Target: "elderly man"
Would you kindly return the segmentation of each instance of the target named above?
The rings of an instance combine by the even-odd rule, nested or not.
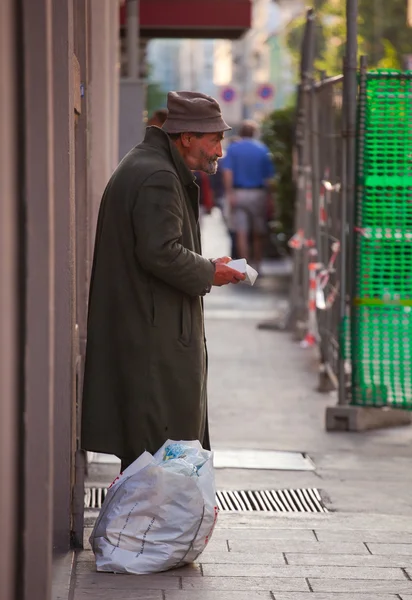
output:
[[[230,129],[224,121],[218,104],[213,98],[199,93],[171,91],[168,95],[168,117],[162,128],[148,127],[144,141],[129,152],[112,175],[102,198],[97,227],[89,302],[88,329],[82,411],[82,447],[87,450],[115,454],[122,460],[122,471],[145,450],[153,453],[168,439],[199,439],[205,448],[210,448],[208,428],[206,385],[207,363],[202,298],[212,287],[239,282],[244,275],[226,266],[229,257],[209,260],[201,256],[198,191],[192,171],[201,170],[209,174],[216,173],[218,158],[222,156],[221,142],[225,131]]]

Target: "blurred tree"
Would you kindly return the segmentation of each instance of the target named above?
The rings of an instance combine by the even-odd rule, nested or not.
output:
[[[262,124],[262,140],[269,148],[272,154],[276,169],[275,200],[275,207],[277,226],[277,233],[282,234],[286,242],[293,235],[294,223],[294,208],[296,192],[292,171],[292,157],[294,138],[295,119],[296,113],[294,106],[288,108],[274,111],[268,115]]]
[[[149,82],[147,86],[146,105],[146,109],[149,116],[152,115],[155,110],[166,107],[166,94],[162,88],[158,83],[154,82]]]
[[[407,0],[359,0],[358,34],[359,54],[367,55],[369,68],[401,68],[404,54],[411,53],[411,31],[407,24]],[[315,69],[326,72],[329,76],[342,72],[342,62],[345,49],[346,29],[346,0],[329,0],[329,2],[318,1],[315,10],[316,17],[315,32]],[[298,65],[305,19],[301,18],[291,23],[288,33],[288,45]]]
[[[407,25],[407,0],[359,0],[359,8],[360,18],[359,29],[364,41],[364,52],[367,56],[370,66],[379,66],[383,68],[398,68],[402,66],[404,54],[411,53],[412,41],[411,29]]]
[[[167,95],[162,86],[159,82],[153,80],[153,67],[150,63],[147,66],[147,73],[148,81],[146,91],[146,109],[149,116],[156,110],[166,107],[167,99]]]

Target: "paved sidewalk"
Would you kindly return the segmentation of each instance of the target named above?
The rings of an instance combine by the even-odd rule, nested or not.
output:
[[[77,556],[74,600],[258,600],[412,600],[412,427],[362,433],[324,432],[325,407],[336,402],[335,394],[321,395],[314,391],[317,383],[316,358],[313,352],[301,349],[287,333],[259,330],[257,324],[285,307],[287,286],[281,265],[277,264],[278,276],[273,278],[274,266],[267,264],[266,274],[252,289],[242,286],[214,289],[206,301],[206,323],[210,362],[209,388],[212,442],[215,449],[289,450],[307,453],[316,465],[316,471],[289,471],[216,469],[217,489],[272,489],[317,487],[330,511],[326,514],[221,513],[211,541],[197,564],[167,573],[150,576],[133,576],[96,573],[92,553],[87,545]],[[226,242],[217,213],[204,222],[204,254],[214,256],[227,253]],[[109,483],[118,470],[117,465],[92,465],[90,477],[94,482]]]

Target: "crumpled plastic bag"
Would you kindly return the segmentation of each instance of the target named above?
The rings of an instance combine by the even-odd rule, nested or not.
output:
[[[204,450],[199,441],[178,441],[168,440],[153,456],[146,451],[114,481],[109,489],[89,540],[95,555],[97,571],[122,573],[145,574],[163,571],[193,562],[205,548],[211,537],[218,515],[213,466],[213,452]]]

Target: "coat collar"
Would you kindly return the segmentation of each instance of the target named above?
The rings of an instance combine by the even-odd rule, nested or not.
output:
[[[174,144],[171,141],[168,135],[161,129],[155,126],[151,126],[146,129],[144,143],[165,151],[171,158],[174,164],[180,179],[185,186],[191,185],[195,181],[195,177],[191,170],[187,166]]]

